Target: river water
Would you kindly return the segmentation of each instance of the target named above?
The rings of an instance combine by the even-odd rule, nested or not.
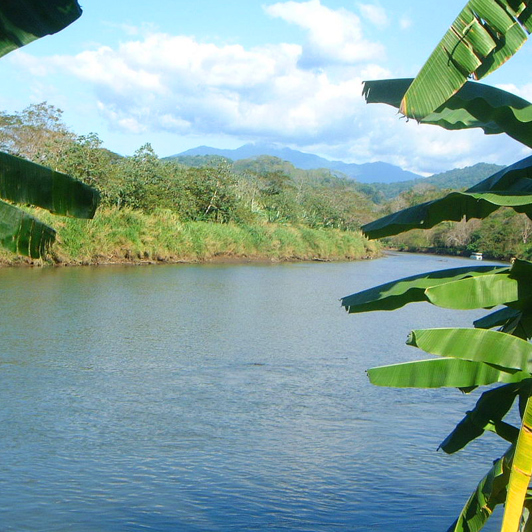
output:
[[[361,289],[423,271],[470,265],[469,260],[398,254],[374,261],[324,264],[306,263],[271,265],[191,265],[0,270],[0,291],[2,303],[0,366],[0,530],[61,532],[278,530],[283,531],[446,531],[480,478],[507,446],[489,434],[452,457],[436,448],[478,398],[478,392],[466,397],[455,390],[398,390],[372,387],[366,379],[366,368],[427,356],[403,344],[410,329],[434,326],[467,326],[482,313],[446,311],[420,303],[397,311],[350,315],[341,309],[338,299]]]

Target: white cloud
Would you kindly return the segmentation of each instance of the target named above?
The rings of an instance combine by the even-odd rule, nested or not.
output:
[[[527,100],[530,102],[532,101],[532,83],[529,83],[519,87],[514,84],[497,84],[496,87],[502,90],[509,92]]]
[[[408,30],[412,26],[412,22],[411,19],[405,16],[402,16],[399,21],[399,25],[402,30]]]
[[[517,142],[504,135],[484,135],[480,129],[457,131],[448,131],[436,126],[421,125],[412,120],[400,119],[396,111],[388,106],[371,105],[366,106],[371,112],[372,119],[371,128],[366,132],[361,132],[359,139],[348,146],[343,147],[355,161],[384,161],[398,165],[405,169],[425,175],[436,173],[446,169],[473,165],[481,161],[499,164],[510,164],[526,156],[530,151]]]
[[[376,26],[381,29],[387,27],[389,24],[389,20],[385,9],[380,6],[373,4],[359,4],[359,9],[363,17]]]
[[[360,76],[335,76],[334,81],[323,71],[301,69],[298,65],[302,52],[301,46],[290,44],[271,45],[247,50],[239,45],[218,46],[210,43],[200,43],[190,37],[153,34],[144,39],[122,43],[116,50],[106,46],[74,56],[55,56],[45,59],[24,55],[23,65],[38,75],[54,70],[68,71],[96,88],[101,113],[111,122],[127,131],[159,130],[200,133],[217,132],[238,135],[279,137],[284,139],[313,138],[328,132],[340,135],[342,127],[352,121],[357,108],[362,106]],[[373,64],[369,70],[378,68]]]
[[[320,0],[311,0],[304,2],[289,1],[277,3],[264,8],[271,17],[277,17],[301,27],[308,31],[308,42],[303,51],[301,64],[312,67],[323,65],[333,62],[347,64],[351,64],[381,58],[384,54],[384,47],[379,43],[368,42],[364,37],[360,18],[353,13],[344,9],[333,10],[321,4]]]
[[[386,106],[364,105],[361,80],[387,78],[394,75],[375,59],[374,54],[364,36],[360,19],[351,12],[326,8],[317,0],[273,4],[267,8],[269,13],[300,25],[308,31],[308,44],[273,44],[251,48],[237,44],[225,45],[199,41],[192,37],[152,33],[123,42],[115,47],[103,46],[71,56],[65,55],[38,58],[21,51],[12,54],[14,64],[51,84],[55,76],[73,76],[82,81],[86,93],[91,87],[98,102],[97,110],[114,131],[149,136],[160,132],[197,137],[213,135],[252,140],[275,141],[330,157],[359,163],[382,160],[417,172],[428,173],[480,161],[510,163],[522,156],[522,147],[512,140],[483,136],[479,131],[449,132],[437,128],[399,120],[396,110]],[[312,53],[320,68],[304,68]],[[523,94],[531,89],[524,86]]]

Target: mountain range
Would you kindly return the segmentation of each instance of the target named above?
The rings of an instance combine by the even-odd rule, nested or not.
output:
[[[268,143],[250,143],[235,149],[219,149],[206,146],[200,146],[166,158],[172,159],[184,156],[202,156],[211,155],[224,157],[233,161],[267,155],[276,157],[289,162],[298,168],[306,170],[324,168],[341,173],[362,183],[392,183],[417,179],[423,177],[418,174],[404,170],[397,166],[383,162],[376,162],[359,164],[325,159],[319,156]]]

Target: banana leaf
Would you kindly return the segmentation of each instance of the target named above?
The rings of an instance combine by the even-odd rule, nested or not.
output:
[[[460,89],[469,78],[481,79],[499,67],[513,55],[526,41],[527,35],[532,29],[532,23],[528,1],[501,0],[470,0],[455,20],[427,61],[404,96],[399,110],[406,116],[420,120],[431,114]]]
[[[529,307],[532,296],[532,263],[524,260],[515,260],[510,270],[481,276],[450,280],[449,282],[427,288],[426,293],[427,300],[433,304],[444,308],[463,309],[488,308],[500,305],[511,305],[514,310]]]
[[[0,197],[14,202],[42,207],[53,213],[81,218],[92,218],[98,205],[99,195],[97,191],[85,184],[66,175],[15,156],[0,152]]]
[[[499,305],[517,301],[521,297],[520,286],[517,280],[511,278],[509,274],[501,274],[497,275],[488,275],[451,282],[438,286],[429,287],[426,291],[427,299],[433,304],[444,308],[463,309],[489,308]],[[532,296],[532,286],[526,286],[527,297]]]
[[[461,192],[453,192],[442,198],[417,205],[397,212],[365,225],[361,228],[367,237],[372,239],[395,235],[415,228],[428,229],[445,220],[454,221],[459,221],[463,219],[484,218],[502,206],[510,207],[519,212],[532,216],[532,181],[529,177],[532,166],[532,157],[528,157],[500,171],[465,191]]]
[[[519,310],[513,309],[509,307],[505,307],[487,315],[473,322],[474,328],[486,329],[490,329],[496,327],[500,327],[506,325],[509,321],[520,317],[521,313]]]
[[[466,190],[471,193],[478,192],[485,192],[494,191],[526,194],[532,192],[532,179],[530,179],[532,166],[532,156],[529,156],[499,171]]]
[[[55,231],[35,218],[25,212],[0,200],[0,245],[14,253],[25,255],[35,258],[41,257],[46,254],[55,239]]]
[[[507,383],[518,382],[530,377],[530,373],[522,371],[504,370],[493,365],[454,358],[438,358],[376,367],[368,370],[368,376],[372,384],[380,386],[404,388],[435,388],[444,387],[465,388],[496,383]]]
[[[382,310],[394,310],[412,302],[428,301],[426,294],[426,289],[451,281],[490,274],[508,273],[511,268],[494,266],[472,266],[436,271],[416,275],[391,282],[341,298],[341,303],[349,313],[355,313]]]
[[[58,32],[79,18],[82,12],[78,2],[74,0],[2,0],[0,7],[0,57],[41,37]]]
[[[523,311],[516,317],[510,320],[499,329],[502,332],[516,336],[525,340],[528,340],[532,338],[532,314],[528,311]]]
[[[509,307],[505,307],[473,322],[474,328],[489,329],[495,327],[500,327],[499,331],[516,336],[525,340],[532,339],[532,314],[529,309],[524,310],[520,310]]]
[[[504,133],[532,148],[532,104],[526,100],[503,90],[480,83],[466,82],[462,88],[434,112],[419,120],[419,123],[437,125],[449,130],[480,128],[487,134],[497,134]],[[364,82],[363,94],[367,103],[383,103],[399,108],[402,98],[413,81],[409,78],[368,81]]]
[[[522,424],[513,459],[509,482],[508,483],[506,503],[501,532],[514,532],[518,530],[520,526],[523,510],[523,506],[529,485],[532,472],[532,401],[529,397],[522,420]]]
[[[519,433],[519,429],[516,427],[503,421],[496,421],[498,422],[488,423],[485,428],[485,429],[494,433],[506,441],[510,443],[515,444],[517,441]]]
[[[89,187],[65,175],[4,153],[0,153],[0,197],[9,201],[39,206],[47,209],[53,213],[86,218],[93,218],[99,199],[98,193]],[[76,0],[3,0],[0,6],[0,57],[41,37],[58,32],[76,20],[81,14],[81,9]],[[38,257],[44,255],[55,238],[55,231],[40,222],[33,217],[5,202],[0,202],[0,244],[13,252]]]
[[[497,433],[497,427],[508,412],[512,406],[522,387],[529,384],[529,379],[521,382],[501,386],[483,393],[472,410],[467,412],[465,417],[458,424],[448,437],[443,441],[440,447],[445,453],[450,454],[454,453],[462,449],[469,443],[483,434],[487,430],[492,429],[491,424]],[[513,432],[514,437],[517,438],[518,430],[513,426],[514,431],[506,428],[507,432]]]
[[[419,348],[428,353],[443,357],[450,357],[472,361],[492,364],[506,369],[526,371],[532,374],[532,345],[518,337],[496,331],[477,329],[442,328],[434,329],[415,330],[410,333],[407,344]]]
[[[447,532],[479,532],[483,527],[492,514],[497,505],[504,503],[506,498],[507,488],[510,475],[510,464],[516,447],[512,445],[501,458],[495,461],[492,467],[485,477],[481,480],[476,489],[470,497],[461,512],[458,518],[448,530]]]

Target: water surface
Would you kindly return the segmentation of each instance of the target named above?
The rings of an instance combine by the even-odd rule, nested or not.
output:
[[[0,364],[0,530],[5,531],[89,532],[278,530],[283,531],[385,530],[408,531],[446,530],[483,474],[507,446],[489,435],[451,458],[435,449],[478,398],[478,393],[465,396],[454,390],[393,390],[370,386],[364,373],[368,367],[425,357],[421,352],[403,344],[410,329],[434,326],[468,326],[479,313],[457,313],[419,304],[394,312],[349,315],[341,309],[338,298],[386,281],[424,271],[472,264],[465,260],[400,254],[374,261],[353,263],[257,265],[196,265],[0,270],[2,304]]]

